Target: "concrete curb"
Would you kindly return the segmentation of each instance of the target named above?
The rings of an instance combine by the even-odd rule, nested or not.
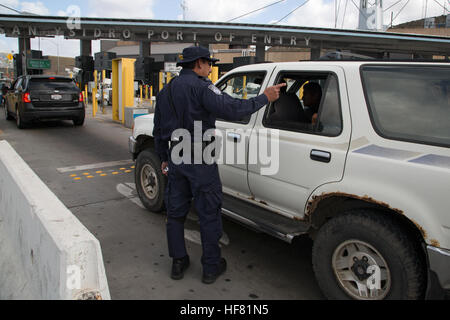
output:
[[[0,141],[0,299],[100,299],[109,300],[110,295],[99,242],[63,204],[39,178],[6,141]]]

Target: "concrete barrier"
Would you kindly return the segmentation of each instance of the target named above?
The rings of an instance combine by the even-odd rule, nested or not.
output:
[[[39,178],[6,141],[0,141],[0,299],[101,299],[108,300],[110,296],[99,242],[62,203]]]

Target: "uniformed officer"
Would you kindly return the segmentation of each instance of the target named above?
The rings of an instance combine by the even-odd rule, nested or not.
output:
[[[170,150],[176,142],[170,140],[174,130],[182,128],[194,135],[194,122],[201,121],[202,127],[202,133],[209,129],[215,128],[216,116],[229,121],[241,119],[245,116],[255,112],[268,103],[278,99],[280,88],[283,84],[267,88],[262,95],[247,100],[235,99],[222,92],[207,78],[211,71],[211,65],[219,60],[211,58],[209,50],[205,48],[193,46],[184,49],[176,64],[183,67],[179,76],[173,79],[169,85],[165,86],[157,96],[153,135],[155,139],[155,148],[162,162],[161,169],[168,179],[164,200],[167,212],[167,221],[166,225],[169,254],[173,260],[171,274],[171,279],[181,279],[190,262],[185,246],[184,233],[184,223],[190,208],[192,197],[199,219],[203,254],[201,260],[203,268],[202,282],[208,284],[213,283],[226,269],[226,260],[222,258],[219,243],[222,233],[221,207],[222,203],[222,187],[217,164],[196,163],[188,163],[174,164],[170,156]]]

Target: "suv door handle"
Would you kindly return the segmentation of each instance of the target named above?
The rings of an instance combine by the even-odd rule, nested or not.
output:
[[[240,142],[241,140],[241,135],[233,132],[229,132],[228,134],[227,132],[227,136],[228,140],[231,140],[235,142]]]
[[[331,153],[326,151],[318,150],[313,149],[310,154],[310,158],[313,160],[321,162],[328,163],[331,161]]]

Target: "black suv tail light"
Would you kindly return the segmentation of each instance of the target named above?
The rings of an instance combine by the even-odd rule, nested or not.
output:
[[[25,103],[31,103],[30,94],[31,93],[24,93],[22,97],[22,101]]]

